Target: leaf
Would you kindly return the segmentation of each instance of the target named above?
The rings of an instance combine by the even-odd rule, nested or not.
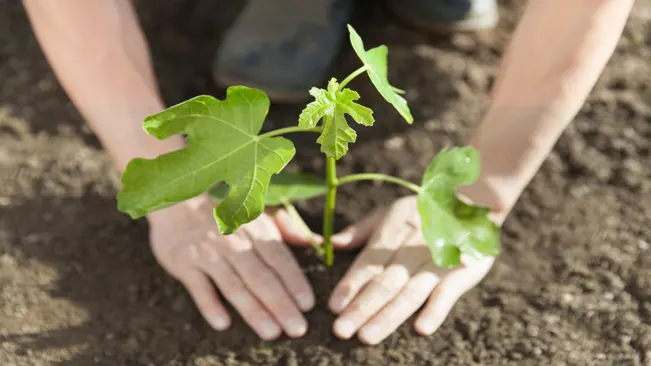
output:
[[[329,83],[327,90],[316,88],[310,89],[310,93],[316,100],[308,104],[299,117],[299,126],[305,128],[314,128],[322,118],[323,120],[323,130],[317,141],[321,146],[321,151],[328,156],[340,159],[348,150],[348,144],[356,141],[357,134],[348,124],[345,115],[350,115],[356,123],[366,126],[372,126],[374,122],[373,111],[355,102],[360,98],[358,93],[350,89],[339,90],[339,85],[334,77]]]
[[[405,93],[400,89],[396,88],[391,85],[388,79],[388,48],[384,45],[376,47],[367,51],[364,47],[363,41],[359,35],[352,26],[348,25],[348,29],[350,34],[350,42],[355,52],[366,67],[370,79],[373,84],[386,101],[390,103],[409,124],[412,124],[414,120],[409,108],[406,100],[399,95]]]
[[[129,163],[122,177],[123,188],[118,195],[118,209],[134,218],[141,217],[152,211],[167,207],[203,193],[217,182],[224,181],[231,187],[226,198],[213,212],[221,234],[231,234],[241,225],[253,220],[263,212],[264,201],[271,176],[281,171],[295,154],[295,148],[290,141],[280,137],[260,138],[258,134],[269,109],[269,99],[263,91],[237,86],[228,88],[226,100],[222,101],[209,96],[202,96],[194,98],[147,118],[145,125],[146,131],[160,139],[179,133],[187,134],[188,147],[150,159],[135,158]]]
[[[420,192],[417,199],[419,212],[421,217],[423,234],[431,250],[435,264],[444,267],[459,265],[461,255],[466,255],[477,258],[497,255],[500,247],[499,227],[488,218],[489,208],[473,205],[463,202],[456,196],[457,187],[474,183],[478,178],[480,170],[480,162],[478,150],[468,147],[442,150],[433,160],[428,167],[424,175]]]
[[[270,206],[275,206],[283,204],[285,202],[291,202],[301,200],[305,200],[320,196],[326,193],[327,188],[325,180],[317,176],[304,173],[280,172],[279,174],[272,176],[265,200],[265,205]],[[220,202],[224,200],[228,195],[230,187],[224,182],[220,182],[209,190],[209,194],[215,201]]]
[[[280,205],[286,202],[291,202],[301,200],[305,200],[320,196],[325,194],[327,190],[326,181],[320,177],[303,173],[298,173],[282,172],[271,179],[271,183],[265,200],[266,204],[271,206]]]

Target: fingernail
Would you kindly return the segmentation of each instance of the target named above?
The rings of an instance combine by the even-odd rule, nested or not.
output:
[[[420,333],[424,335],[431,335],[434,331],[434,324],[433,320],[429,319],[423,319],[416,323],[416,327],[419,332]]]
[[[352,233],[350,232],[343,232],[334,235],[331,237],[331,241],[337,244],[342,245],[347,243],[352,240]]]
[[[213,325],[217,330],[222,331],[228,328],[229,324],[227,320],[223,317],[221,316],[217,316],[213,318]]]
[[[363,341],[364,341],[371,344],[375,344],[378,340],[381,328],[380,330],[380,326],[373,324],[363,327],[360,331],[359,337],[363,339]]]
[[[276,338],[279,334],[281,330],[280,329],[276,323],[270,320],[266,320],[261,323],[260,328],[263,338],[267,339],[271,339]]]
[[[299,307],[302,311],[307,311],[311,309],[314,305],[314,298],[311,293],[307,292],[303,292],[305,293],[299,293],[296,297],[296,301]]]
[[[347,301],[345,297],[341,296],[339,296],[332,298],[331,301],[330,300],[329,305],[332,311],[337,312],[337,313],[341,311],[346,307],[347,303]]]
[[[340,337],[346,339],[351,338],[355,331],[355,326],[353,322],[349,320],[338,320],[335,322],[334,329],[335,333]]]
[[[291,318],[285,323],[287,330],[287,335],[291,337],[298,337],[302,336],[306,333],[307,329],[307,324],[302,319],[298,318]]]

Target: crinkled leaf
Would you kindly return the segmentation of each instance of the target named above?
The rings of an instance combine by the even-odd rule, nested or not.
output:
[[[294,146],[290,141],[280,137],[260,138],[258,134],[269,109],[269,100],[265,93],[259,90],[239,86],[228,88],[226,100],[218,100],[207,95],[194,98],[147,118],[145,125],[146,131],[160,139],[179,133],[187,134],[188,147],[150,159],[135,158],[129,163],[122,177],[123,188],[118,195],[118,210],[137,218],[155,210],[169,206],[201,194],[217,182],[224,181],[231,187],[226,198],[213,212],[221,234],[230,234],[240,226],[253,220],[263,212],[264,201],[271,176],[281,171],[295,154]]]
[[[499,227],[488,219],[489,208],[468,204],[458,198],[456,192],[459,186],[472,184],[477,180],[480,170],[480,160],[478,151],[469,147],[442,150],[431,162],[424,175],[420,192],[418,196],[418,209],[421,217],[423,234],[431,250],[435,264],[444,267],[459,265],[461,255],[466,255],[478,258],[497,255],[500,247],[499,232]]]
[[[373,111],[355,102],[360,98],[358,93],[350,89],[339,90],[339,85],[334,77],[329,83],[327,90],[316,88],[311,88],[310,93],[315,99],[304,109],[299,118],[299,126],[305,128],[315,127],[322,118],[323,122],[323,131],[317,141],[321,146],[321,151],[330,157],[341,158],[348,150],[348,144],[356,141],[357,134],[348,124],[345,115],[350,115],[355,122],[365,126],[372,126],[374,122]]]
[[[388,48],[384,45],[376,47],[367,51],[364,47],[363,41],[359,35],[352,26],[348,25],[348,29],[350,34],[350,42],[355,52],[366,67],[370,79],[376,88],[386,101],[390,103],[409,124],[412,124],[414,120],[409,108],[406,100],[399,95],[405,92],[400,89],[396,88],[391,85],[388,79]]]
[[[327,189],[326,183],[323,178],[313,175],[304,173],[280,172],[279,174],[272,176],[265,200],[265,205],[270,206],[282,205],[285,202],[290,202],[314,198],[325,194]],[[215,201],[220,202],[224,200],[228,195],[230,187],[224,182],[220,182],[209,190],[210,195]]]

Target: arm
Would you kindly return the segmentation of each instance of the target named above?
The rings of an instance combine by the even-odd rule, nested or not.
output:
[[[185,142],[179,137],[159,141],[145,133],[142,128],[142,122],[147,115],[160,111],[164,106],[158,91],[147,45],[130,0],[89,1],[85,0],[62,0],[56,1],[24,0],[24,4],[38,39],[49,62],[66,92],[122,172],[130,159],[136,157],[153,157],[183,147]]]
[[[614,49],[634,0],[532,0],[515,34],[501,68],[493,93],[492,105],[469,142],[479,150],[482,158],[482,172],[477,183],[462,188],[459,193],[475,203],[492,206],[494,221],[501,223],[544,160],[560,135],[581,107]],[[477,260],[467,259],[463,265],[452,269],[436,268],[430,258],[430,252],[424,241],[416,242],[412,239],[414,227],[410,220],[418,210],[415,196],[409,196],[393,204],[385,214],[376,214],[346,229],[332,239],[341,247],[354,247],[369,242],[356,261],[336,287],[330,299],[330,307],[338,316],[333,330],[340,338],[349,338],[356,330],[363,343],[376,344],[386,337],[425,303],[414,324],[419,334],[430,335],[439,328],[458,299],[480,281],[491,268],[495,258]],[[400,292],[395,286],[404,286]]]
[[[61,84],[112,157],[120,170],[124,170],[128,162],[135,157],[150,158],[185,147],[182,137],[173,137],[160,141],[146,134],[142,128],[143,118],[164,109],[158,92],[147,46],[130,0],[23,0],[31,21],[41,45]],[[314,296],[310,285],[283,240],[281,229],[272,218],[265,215],[243,229],[241,236],[219,237],[212,214],[212,204],[205,194],[187,204],[183,203],[149,214],[151,247],[158,261],[169,273],[184,284],[205,319],[217,330],[223,330],[231,325],[231,317],[214,290],[215,284],[249,325],[265,340],[275,339],[282,332],[294,337],[302,335],[308,327],[301,310],[308,311],[314,305]]]
[[[492,102],[483,120],[469,142],[480,151],[482,158],[482,173],[477,183],[462,189],[460,193],[476,202],[493,207],[497,222],[503,221],[520,195],[542,164],[566,127],[577,114],[613,52],[622,32],[634,0],[548,0],[530,2],[503,60],[492,96]]]

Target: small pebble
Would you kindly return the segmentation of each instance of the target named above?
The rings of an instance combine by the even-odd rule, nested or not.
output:
[[[405,141],[403,137],[399,136],[395,136],[385,141],[385,148],[389,149],[390,150],[397,150],[403,148],[405,144]]]

